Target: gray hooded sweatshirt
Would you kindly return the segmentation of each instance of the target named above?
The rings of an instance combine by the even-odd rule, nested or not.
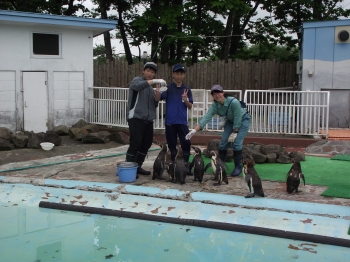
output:
[[[128,114],[127,119],[131,119],[134,118],[142,120],[149,122],[153,122],[156,117],[156,108],[159,102],[154,100],[154,91],[152,87],[148,83],[144,77],[138,76],[133,79],[131,83],[129,88],[128,103]]]

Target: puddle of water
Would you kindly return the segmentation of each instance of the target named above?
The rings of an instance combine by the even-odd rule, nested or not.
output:
[[[35,262],[58,261],[189,261],[269,261],[279,260],[292,261],[298,260],[305,261],[346,261],[350,254],[350,249],[348,248],[277,238],[226,231],[132,219],[47,209],[36,207],[29,207],[7,206],[3,204],[0,208],[0,253],[1,261],[31,261]]]

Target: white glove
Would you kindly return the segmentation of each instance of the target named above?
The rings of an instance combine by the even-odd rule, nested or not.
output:
[[[160,84],[161,87],[165,86],[166,88],[167,85],[165,81],[166,80],[160,79],[153,79],[152,82],[153,80],[153,84]]]
[[[237,134],[238,133],[233,133],[229,136],[228,141],[229,142],[234,142],[235,138],[236,140]]]
[[[159,90],[160,93],[167,91],[168,87],[167,89],[167,86],[162,86]]]
[[[185,136],[186,140],[190,140],[192,137],[197,131],[194,129],[193,129]]]

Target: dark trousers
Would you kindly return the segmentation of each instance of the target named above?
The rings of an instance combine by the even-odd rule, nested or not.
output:
[[[178,137],[179,137],[180,142],[182,150],[183,150],[184,158],[185,161],[188,162],[190,151],[191,144],[190,140],[186,140],[185,137],[189,132],[188,126],[186,125],[177,124],[174,124],[170,125],[165,125],[166,138],[170,152],[172,153],[172,158],[174,154],[176,155],[177,136]]]
[[[138,151],[144,155],[148,154],[148,150],[151,146],[153,141],[153,122],[148,122],[138,119],[133,118],[128,120],[129,129],[130,135],[130,142],[128,150],[127,149],[127,154],[131,156],[135,156]]]

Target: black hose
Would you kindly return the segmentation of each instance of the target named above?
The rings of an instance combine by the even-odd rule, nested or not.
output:
[[[195,219],[186,219],[175,217],[168,217],[124,211],[102,208],[83,206],[79,206],[68,204],[55,203],[43,201],[41,201],[38,207],[70,211],[104,215],[109,216],[113,216],[160,222],[169,223],[192,226],[208,228],[245,233],[281,238],[288,239],[311,242],[330,245],[346,247],[350,248],[350,240],[332,237],[288,231],[252,226],[210,221]]]

